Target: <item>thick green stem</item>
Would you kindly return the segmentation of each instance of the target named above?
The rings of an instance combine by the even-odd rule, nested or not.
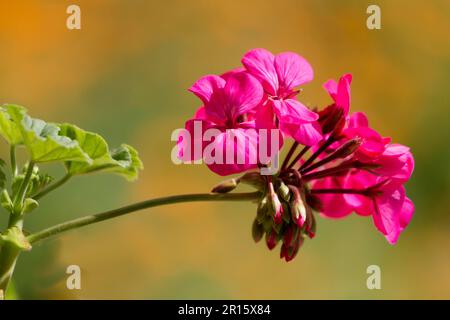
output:
[[[15,265],[20,253],[20,249],[18,249],[11,244],[7,243],[9,244],[4,244],[1,250],[0,259],[0,296],[5,296],[7,288],[11,278],[14,271]]]
[[[58,188],[67,182],[72,176],[73,175],[67,174],[64,177],[52,184],[46,188],[35,195],[32,196],[33,199],[37,200],[41,198],[52,191]]]
[[[0,257],[0,295],[6,296],[6,290],[13,274],[16,263],[21,251],[15,244],[6,241],[1,248]],[[23,204],[31,178],[33,172],[34,162],[30,161],[25,177],[18,191],[14,196],[14,207],[10,215],[8,226],[8,228],[17,228],[21,231],[23,227]]]
[[[230,193],[222,194],[218,193],[192,194],[178,195],[152,199],[140,202],[127,206],[97,214],[91,215],[76,219],[53,226],[28,236],[28,241],[32,244],[44,239],[54,236],[63,232],[117,217],[130,213],[148,208],[165,205],[186,202],[213,201],[239,201],[256,200],[260,198],[261,194],[257,191],[252,193]]]

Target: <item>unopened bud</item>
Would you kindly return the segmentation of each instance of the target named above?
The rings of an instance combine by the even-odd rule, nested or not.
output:
[[[269,185],[270,206],[271,212],[273,217],[276,224],[280,224],[282,222],[282,218],[283,208],[281,203],[277,195],[274,190],[273,185],[271,182]]]
[[[228,180],[227,180],[214,187],[211,192],[214,193],[227,193],[233,190],[237,187],[238,183],[239,182],[235,179],[230,179]]]
[[[279,240],[278,234],[273,230],[270,232],[266,233],[266,242],[267,246],[271,251],[276,246]]]
[[[307,219],[307,225],[305,229],[306,232],[311,239],[315,237],[316,231],[316,223],[315,218],[311,211],[309,209]]]
[[[279,187],[278,189],[278,193],[283,200],[288,201],[289,201],[290,197],[290,191],[288,187],[282,182],[281,182]]]
[[[256,243],[260,241],[264,234],[264,229],[262,225],[255,219],[252,226],[252,235],[253,239],[255,242]]]
[[[259,221],[257,222],[263,223],[266,219],[268,216],[268,200],[266,195],[265,197],[261,199],[262,200],[258,203],[257,210],[257,214],[256,219]]]
[[[291,191],[292,191],[293,196],[290,207],[291,207],[291,213],[293,221],[300,227],[302,227],[305,222],[307,218],[307,206],[298,188],[294,186],[289,186]]]
[[[345,158],[350,155],[354,153],[359,147],[362,143],[362,139],[358,137],[355,138],[350,140],[346,142],[333,153],[335,159],[341,158]]]
[[[334,104],[327,107],[323,110],[319,112],[319,122],[322,128],[322,133],[325,134],[332,133],[330,132],[338,133],[342,130],[345,119],[343,109]]]
[[[299,235],[294,239],[294,242],[289,245],[283,243],[280,253],[280,258],[284,258],[286,262],[288,262],[294,259],[298,253],[299,250],[303,242],[303,237],[301,234],[297,234]]]

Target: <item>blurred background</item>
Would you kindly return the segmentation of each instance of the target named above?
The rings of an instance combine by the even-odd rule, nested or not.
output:
[[[99,132],[114,146],[126,142],[138,148],[145,167],[138,181],[129,183],[120,178],[103,175],[79,177],[44,199],[38,211],[29,216],[25,229],[35,231],[58,222],[152,197],[189,192],[205,192],[222,179],[203,166],[176,166],[170,161],[172,131],[182,126],[200,104],[186,89],[203,74],[222,72],[240,65],[240,57],[250,48],[263,47],[275,52],[296,51],[310,61],[315,71],[315,80],[305,86],[300,100],[311,106],[324,106],[331,100],[321,87],[323,82],[347,72],[353,73],[352,111],[366,111],[374,128],[384,135],[411,147],[416,161],[415,173],[407,186],[408,195],[416,205],[415,216],[396,246],[390,246],[374,227],[371,219],[353,215],[343,220],[326,220],[319,217],[317,238],[306,242],[295,260],[287,264],[279,259],[278,250],[270,253],[263,243],[254,244],[250,232],[256,206],[249,203],[207,203],[185,204],[152,209],[72,232],[34,247],[32,251],[21,256],[14,279],[19,297],[38,299],[172,299],[206,298],[215,299],[269,299],[450,298],[450,172],[449,165],[450,113],[450,3],[446,1],[318,1],[314,0],[158,1],[133,0],[134,1],[0,1],[0,103],[14,103],[26,106],[32,115],[49,121],[72,122],[87,130]],[[78,264],[82,270],[82,290],[68,291],[65,286],[67,265]],[[366,7],[371,4],[380,5],[383,29],[371,31],[366,28]],[[379,264],[382,272],[382,290],[367,290],[366,267]],[[81,6],[81,30],[68,30],[66,9],[71,3]],[[43,167],[57,177],[64,173],[58,165]],[[7,145],[1,142],[1,156],[7,159]],[[0,224],[4,226],[6,215],[0,212]]]

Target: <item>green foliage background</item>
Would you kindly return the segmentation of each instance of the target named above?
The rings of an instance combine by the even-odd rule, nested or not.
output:
[[[306,243],[296,260],[288,264],[279,260],[276,253],[252,242],[250,230],[255,208],[250,204],[223,203],[187,204],[154,209],[71,233],[36,247],[20,258],[14,285],[21,298],[308,298],[450,298],[450,215],[449,208],[450,170],[448,165],[450,129],[449,100],[450,60],[450,4],[446,0],[420,1],[376,1],[382,10],[382,30],[370,32],[365,26],[367,3],[355,0],[339,1],[291,0],[195,1],[121,1],[115,0],[77,1],[82,11],[82,30],[70,31],[65,28],[66,8],[72,1],[27,1],[0,3],[0,101],[25,105],[33,116],[51,121],[74,123],[87,130],[99,133],[115,146],[125,141],[139,149],[145,168],[137,182],[130,184],[116,176],[77,177],[68,185],[43,200],[38,210],[28,217],[26,229],[34,231],[54,223],[154,196],[208,190],[220,180],[203,166],[175,166],[170,160],[172,130],[180,127],[198,106],[199,101],[185,90],[198,78],[206,73],[219,73],[237,66],[244,51],[254,47],[264,47],[276,52],[289,50],[298,52],[310,61],[315,71],[315,80],[306,86],[300,98],[305,104],[323,106],[330,101],[320,84],[345,72],[353,72],[352,111],[366,111],[373,127],[394,140],[411,146],[416,160],[415,174],[406,189],[416,205],[416,216],[395,247],[391,247],[375,229],[370,219],[355,216],[337,221],[319,219],[317,238]],[[82,267],[82,291],[68,291],[65,287],[65,269],[71,263]],[[373,264],[380,265],[382,272],[382,291],[369,291],[366,287],[366,267]],[[46,169],[58,177],[64,170],[61,166],[47,165]],[[6,157],[8,147],[2,142],[0,153]],[[2,213],[0,223],[6,220]]]

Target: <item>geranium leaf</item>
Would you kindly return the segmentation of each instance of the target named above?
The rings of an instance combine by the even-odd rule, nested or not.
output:
[[[0,107],[0,133],[7,142],[11,145],[17,145],[23,143],[22,134],[19,126],[11,116],[11,113],[21,113],[26,114],[26,109],[20,106],[11,104],[6,104]]]
[[[47,123],[42,120],[29,117],[26,113],[24,108],[17,108],[16,105],[7,109],[7,112],[14,124],[20,131],[22,137],[21,142],[27,148],[31,155],[31,159],[35,162],[42,162],[65,161],[71,160],[73,161],[92,162],[88,156],[80,147],[77,141],[73,140],[66,136],[60,134],[60,129],[57,124]],[[20,140],[16,138],[16,142]]]
[[[91,164],[74,161],[69,161],[65,162],[67,170],[70,175],[74,175],[85,174],[95,172],[109,172],[118,174],[123,176],[130,180],[137,178],[138,171],[142,168],[142,163],[138,157],[137,151],[132,147],[125,145],[116,150],[110,151],[108,145],[104,139],[98,134],[86,131],[74,125],[68,124],[60,124],[62,134],[78,142],[83,151],[93,160]]]

